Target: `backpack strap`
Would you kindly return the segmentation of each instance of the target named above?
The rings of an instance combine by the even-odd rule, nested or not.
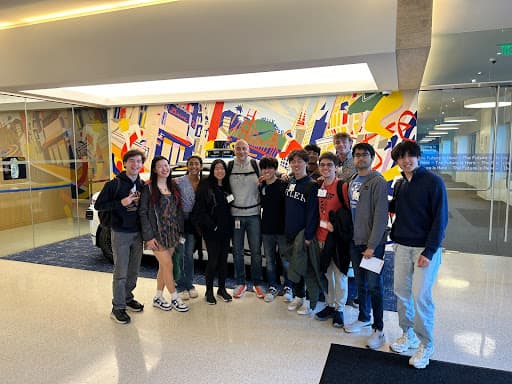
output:
[[[337,188],[337,195],[339,200],[345,208],[350,208],[350,205],[348,191],[348,182],[340,180],[338,180]]]
[[[229,161],[227,165],[227,177],[228,177],[233,174],[238,175],[249,175],[256,174],[259,179],[260,173],[259,167],[257,161],[257,160],[251,158],[250,161],[252,167],[254,171],[255,172],[239,173],[234,173],[232,172],[234,164],[234,160]]]

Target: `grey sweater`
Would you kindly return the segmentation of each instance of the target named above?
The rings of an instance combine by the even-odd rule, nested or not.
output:
[[[376,171],[372,171],[368,176],[366,180],[360,187],[359,196],[355,217],[353,218],[354,226],[354,233],[353,238],[355,245],[367,245],[368,248],[374,249],[386,241],[386,230],[388,222],[388,204],[387,183],[380,173]]]

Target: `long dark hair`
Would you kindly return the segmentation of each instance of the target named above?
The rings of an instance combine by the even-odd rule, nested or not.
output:
[[[214,187],[214,186],[218,185],[218,182],[214,175],[214,170],[216,165],[221,163],[225,171],[225,176],[222,180],[222,188],[225,192],[230,193],[231,193],[231,189],[230,187],[228,171],[226,163],[221,159],[216,159],[211,163],[210,170],[207,180],[210,187]]]
[[[156,173],[156,164],[158,161],[165,160],[169,165],[169,162],[167,158],[163,156],[155,156],[151,163],[150,173],[151,195],[151,202],[153,206],[157,204],[161,197],[161,193],[158,187],[157,183],[158,177]],[[181,200],[179,191],[175,182],[172,178],[172,169],[170,172],[166,180],[167,187],[172,195],[174,196],[177,202],[178,206],[181,206]]]

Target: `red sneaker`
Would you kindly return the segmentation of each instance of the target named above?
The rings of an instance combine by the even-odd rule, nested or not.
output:
[[[254,291],[257,297],[261,299],[264,298],[264,294],[262,288],[259,286],[254,286]]]

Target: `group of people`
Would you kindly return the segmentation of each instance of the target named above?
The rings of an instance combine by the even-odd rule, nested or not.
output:
[[[142,243],[153,251],[159,263],[156,294],[152,305],[164,310],[189,311],[184,301],[199,296],[192,283],[195,231],[204,238],[208,254],[205,301],[212,305],[217,303],[216,297],[226,302],[240,298],[249,290],[245,274],[244,241],[246,235],[249,247],[251,279],[255,296],[269,303],[282,293],[290,311],[312,316],[321,321],[332,319],[333,327],[342,328],[348,333],[356,333],[371,325],[373,331],[367,342],[368,348],[377,349],[385,344],[383,313],[383,279],[380,271],[364,266],[375,258],[383,261],[390,213],[395,217],[390,234],[395,250],[394,288],[398,301],[399,324],[403,331],[402,336],[389,345],[392,350],[399,353],[417,349],[408,362],[416,368],[426,367],[433,352],[434,305],[431,292],[441,261],[441,245],[447,223],[447,201],[444,183],[440,178],[419,165],[421,150],[415,142],[405,140],[394,147],[392,157],[402,170],[402,178],[395,183],[393,199],[388,202],[388,184],[379,172],[371,170],[376,151],[369,143],[357,143],[352,147],[352,138],[346,133],[338,133],[332,138],[336,152],[320,153],[320,149],[312,144],[289,154],[290,175],[279,174],[277,159],[263,156],[258,162],[249,156],[249,144],[240,139],[234,145],[235,159],[226,164],[221,158],[212,162],[208,176],[201,179],[202,159],[192,155],[187,161],[187,174],[172,180],[168,159],[158,156],[152,160],[150,181],[144,184],[138,176],[145,159],[143,154],[135,150],[128,151],[123,158],[125,171],[118,175],[118,188],[112,180],[106,184],[95,204],[96,210],[112,210],[112,244],[114,259],[112,318],[120,324],[131,321],[125,310],[142,311],[144,306],[133,298],[142,251]],[[345,325],[343,312],[348,296],[348,272],[350,263],[354,271],[359,303],[359,315],[355,322]],[[226,288],[227,258],[231,240],[236,284],[231,295]],[[173,278],[173,254],[179,246],[182,251],[184,262],[177,285]],[[326,308],[315,312],[321,293],[325,296]],[[261,248],[262,244],[266,261],[266,281],[263,277]],[[164,286],[171,295],[170,303],[163,297]],[[219,283],[214,295],[215,277]],[[283,280],[277,271],[282,268]]]

